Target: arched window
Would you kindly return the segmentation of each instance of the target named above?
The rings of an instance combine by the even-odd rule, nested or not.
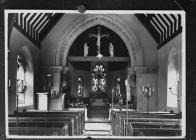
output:
[[[104,93],[106,90],[106,68],[101,64],[97,64],[93,67],[92,72],[92,91],[98,93],[98,94],[100,93]]]
[[[24,61],[20,55],[18,55],[17,58],[17,94],[16,92],[17,96],[16,94],[17,98],[17,101],[18,105],[25,104],[25,93],[26,87],[25,72]]]
[[[170,107],[177,107],[178,103],[178,91],[179,93],[178,89],[179,75],[178,68],[178,64],[177,49],[176,48],[172,48],[169,54],[168,61],[168,69],[167,73],[168,71],[167,78],[167,106]]]

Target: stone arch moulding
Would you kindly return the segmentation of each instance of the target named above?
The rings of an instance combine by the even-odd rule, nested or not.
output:
[[[70,48],[72,44],[79,35],[86,30],[96,25],[101,25],[106,27],[112,30],[117,34],[119,35],[126,45],[127,48],[129,52],[129,54],[131,61],[131,65],[132,67],[137,66],[143,66],[143,53],[140,44],[136,38],[136,36],[131,31],[127,32],[127,30],[130,30],[132,29],[127,29],[123,23],[127,23],[123,19],[116,15],[94,15],[86,18],[87,19],[82,21],[76,22],[75,20],[75,24],[72,24],[70,28],[69,26],[69,32],[65,31],[64,31],[57,47],[56,55],[55,57],[55,61],[56,65],[66,65],[66,61],[69,51]]]

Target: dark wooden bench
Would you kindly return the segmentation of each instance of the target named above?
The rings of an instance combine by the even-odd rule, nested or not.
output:
[[[19,118],[22,117],[69,117],[74,118],[74,128],[73,126],[69,128],[72,128],[75,132],[72,131],[72,135],[81,135],[83,133],[84,127],[84,122],[85,116],[84,111],[65,111],[61,112],[57,111],[58,112],[31,112],[19,113]]]
[[[170,129],[179,129],[179,119],[176,118],[179,117],[175,114],[149,114],[137,112],[133,112],[133,111],[128,112],[128,116],[127,117],[127,113],[124,111],[117,111],[113,112],[112,113],[112,126],[113,134],[116,135],[125,135],[125,125],[128,117],[128,122],[135,123],[133,126],[136,124],[138,125],[138,123],[141,127],[146,128],[150,127],[155,128],[160,128],[162,127]]]
[[[79,124],[79,118],[78,113],[65,113],[67,114],[63,113],[59,113],[49,112],[51,113],[43,112],[39,112],[34,113],[21,113],[18,115],[20,119],[20,117],[50,117],[51,120],[51,117],[58,118],[56,117],[60,118],[58,117],[64,117],[72,119],[72,118],[74,119],[73,124],[74,122],[74,127],[71,128],[74,129],[74,133],[71,134],[75,135],[79,135],[81,132],[80,128],[81,130],[81,128]],[[46,118],[48,119],[50,118]]]
[[[181,134],[181,130],[176,128],[149,128],[151,127],[145,128],[136,128],[132,126],[128,125],[128,131],[127,135],[130,136],[169,136],[167,137],[172,136],[179,136]]]
[[[12,135],[18,135],[33,136],[58,136],[56,135],[61,136],[68,136],[68,130],[65,130],[61,128],[53,128],[49,127],[51,128],[45,127],[9,127],[9,134]]]
[[[181,130],[178,121],[176,120],[158,119],[155,120],[151,118],[151,120],[145,120],[145,117],[141,122],[141,117],[140,120],[136,120],[128,119],[128,122],[127,121],[127,119],[123,118],[121,120],[121,126],[119,126],[120,128],[120,134],[118,135],[128,135],[130,136],[131,134],[135,136],[136,136],[141,133],[138,132],[144,132],[138,130],[142,129],[140,130],[145,129],[144,131],[145,133],[149,132],[147,135],[156,136],[174,136],[179,135],[181,134]],[[154,132],[150,133],[149,131],[152,130],[156,129],[160,130],[156,132],[160,132],[158,133],[154,133],[153,135],[150,135]],[[169,130],[172,131],[168,133],[164,133],[165,130]],[[127,123],[128,123],[128,131],[126,131],[126,129]],[[125,133],[128,132],[128,134]],[[162,132],[163,129],[163,134]],[[160,133],[161,133],[162,134],[158,134]],[[137,132],[139,133],[136,133]]]
[[[83,133],[84,128],[85,130],[85,123],[84,125],[85,121],[85,112],[83,111],[53,111],[49,112],[27,112],[24,114],[28,113],[31,114],[29,113],[42,114],[50,114],[50,116],[53,114],[55,114],[55,116],[72,116],[77,115],[78,117],[77,126],[78,130],[79,128],[78,133],[79,131],[78,135],[84,134]]]
[[[75,135],[76,135],[74,128],[75,127],[74,124],[74,119],[70,117],[20,117],[19,116],[18,121],[17,123],[17,118],[15,117],[9,117],[9,125],[10,127],[15,126],[17,126],[17,124],[20,126],[24,126],[25,124],[26,128],[28,126],[30,127],[34,125],[32,125],[34,122],[35,126],[36,126],[36,125],[41,127],[42,126],[48,126],[45,124],[51,125],[55,125],[54,122],[58,124],[58,122],[61,123],[68,124],[69,134],[70,136]],[[40,122],[41,126],[39,124]],[[54,126],[50,126],[52,127]]]
[[[153,118],[128,118],[128,124],[131,123],[133,127],[142,128],[169,128],[167,129],[172,128],[179,129],[179,124],[178,120],[174,119],[171,120],[171,119],[154,118]],[[119,122],[115,123],[115,128],[113,130],[115,135],[125,135],[127,120],[126,116],[121,116],[119,120]]]
[[[10,121],[9,124],[9,131],[10,135],[62,135],[64,136],[69,135],[69,127],[67,122],[66,121],[62,122],[64,121],[30,121],[24,122],[26,121],[18,122],[18,123],[14,121]],[[29,129],[29,133],[28,131]],[[46,130],[43,130],[44,129]]]
[[[145,113],[133,111],[128,111],[128,117],[131,118],[165,118],[170,119],[168,118],[173,119],[179,118],[178,117],[178,115],[177,114],[165,113]],[[117,118],[118,120],[118,116],[121,115],[127,115],[127,112],[125,111],[112,111],[111,114],[111,121],[114,122]]]

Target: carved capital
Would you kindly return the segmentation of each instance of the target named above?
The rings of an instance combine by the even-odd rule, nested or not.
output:
[[[48,73],[60,73],[63,69],[63,67],[61,66],[42,66],[41,68],[43,72]]]
[[[156,74],[158,71],[157,67],[135,67],[134,69],[137,74]]]

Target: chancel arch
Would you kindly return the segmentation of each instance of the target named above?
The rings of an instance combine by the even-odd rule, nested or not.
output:
[[[87,107],[87,116],[90,118],[94,116],[100,116],[108,118],[109,113],[109,108],[108,104],[113,104],[114,106],[123,105],[126,97],[126,92],[124,82],[126,80],[128,72],[127,69],[131,66],[132,60],[131,62],[132,57],[131,57],[127,46],[123,39],[119,35],[118,33],[105,26],[101,24],[96,24],[83,32],[79,35],[77,37],[71,45],[68,54],[66,58],[66,64],[69,70],[69,78],[70,92],[69,96],[78,101],[90,100]],[[83,83],[77,82],[79,77],[82,79]],[[106,113],[100,113],[99,110],[101,110]],[[78,94],[82,91],[82,94]],[[132,62],[135,63],[135,61]],[[62,63],[65,64],[65,62]]]
[[[70,25],[69,29],[66,29],[66,33],[62,33],[62,36],[56,49],[56,53],[55,60],[56,65],[66,65],[67,58],[69,50],[71,47],[76,38],[82,33],[93,26],[100,25],[104,26],[113,31],[123,40],[127,48],[131,61],[131,65],[132,67],[137,66],[142,66],[143,64],[143,55],[142,48],[140,45],[139,41],[132,31],[131,33],[130,31],[131,29],[123,25],[127,22],[118,16],[115,15],[111,16],[97,15],[95,16],[88,16],[85,20],[81,21],[81,19],[74,21],[72,25]]]

